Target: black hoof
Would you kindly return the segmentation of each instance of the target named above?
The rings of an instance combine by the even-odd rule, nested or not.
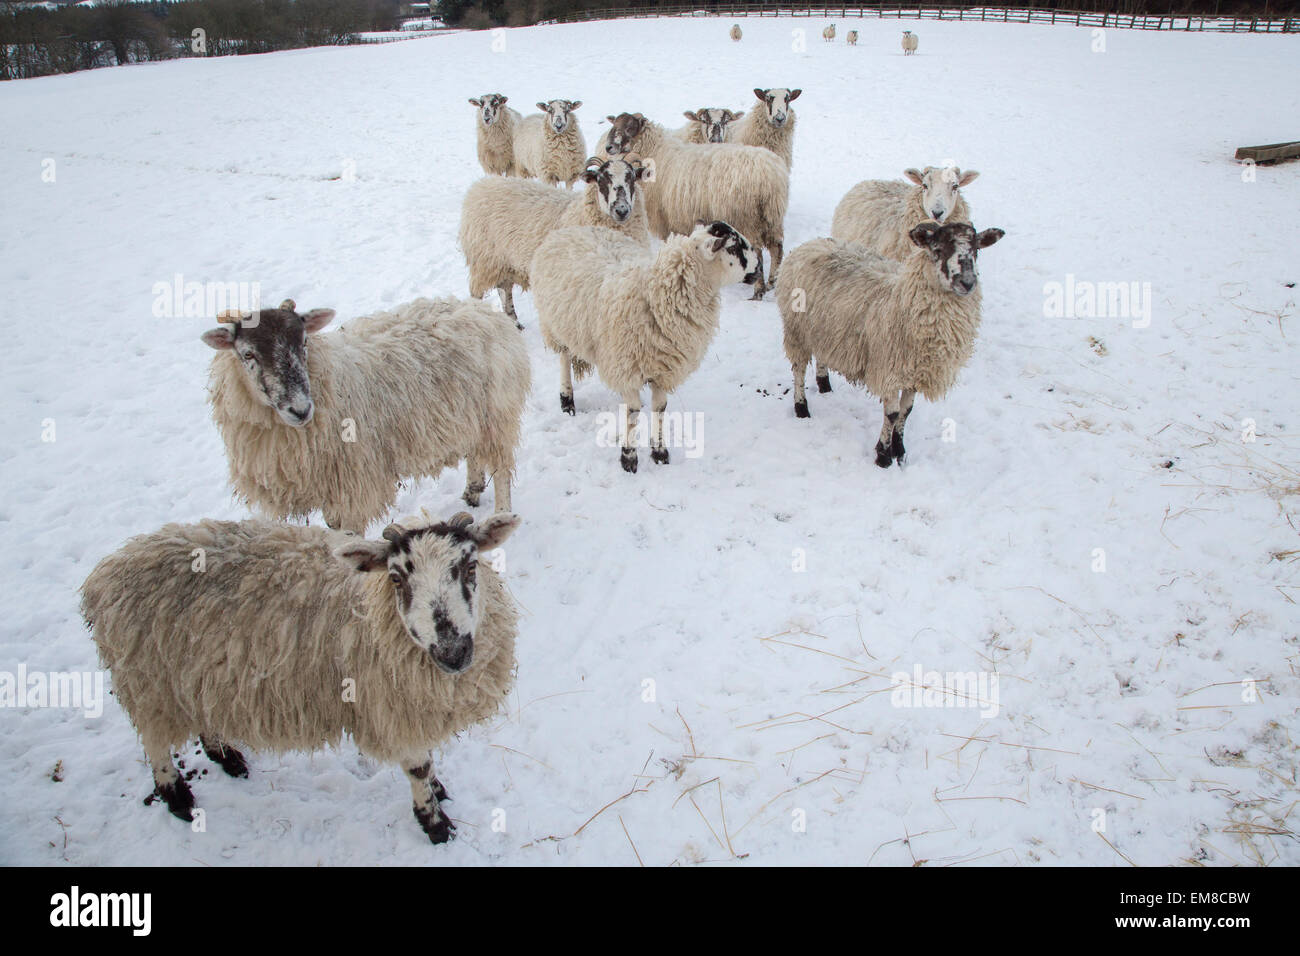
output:
[[[208,746],[207,742],[202,742],[203,748],[208,758],[219,765],[228,776],[239,778],[248,778],[249,770],[245,758],[239,751],[227,746],[223,750]]]
[[[187,822],[193,822],[192,810],[195,806],[195,799],[192,791],[184,779],[179,777],[173,784],[156,786],[155,792],[163,801],[173,815]]]
[[[624,471],[631,473],[637,472],[638,464],[638,459],[636,449],[623,448],[621,451],[620,461]]]
[[[651,453],[652,460],[658,464],[669,464],[669,451],[665,448],[654,448]]]
[[[875,447],[876,457],[876,463],[879,467],[884,468],[890,467],[893,461],[891,450],[879,441]]]
[[[431,780],[430,785],[434,796],[440,802],[445,801],[450,799],[445,788],[436,777]]]
[[[794,403],[795,414],[797,418],[809,418],[810,414],[806,400],[801,400]]]
[[[562,393],[560,396],[560,405],[562,412],[572,415],[576,415],[574,400],[572,395],[566,395]]]
[[[766,287],[756,284],[754,292],[750,299],[752,301],[761,301],[764,297],[765,292],[767,291]]]
[[[439,807],[423,808],[413,805],[413,811],[421,827],[428,836],[431,842],[435,844],[444,844],[454,837],[456,828],[448,816]]]
[[[519,331],[523,331],[525,327],[522,324],[516,317],[512,316],[516,322],[516,326]]]
[[[832,390],[828,374],[827,376],[821,377],[817,377],[816,381],[819,393],[830,393]]]
[[[480,503],[480,493],[473,493],[466,491],[462,497],[466,504],[472,507],[478,507]]]
[[[904,458],[906,453],[902,439],[900,435],[896,433],[893,435],[890,452],[894,460],[901,462]]]

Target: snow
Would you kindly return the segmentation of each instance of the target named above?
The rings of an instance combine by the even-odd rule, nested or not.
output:
[[[0,862],[11,864],[684,864],[693,862],[1058,865],[1296,863],[1297,471],[1296,216],[1300,163],[1257,169],[1248,183],[1233,148],[1285,138],[1300,101],[1286,38],[1106,31],[1102,53],[1091,30],[1072,27],[862,20],[858,47],[821,42],[819,22],[748,18],[743,43],[728,40],[729,19],[625,21],[504,30],[401,43],[157,63],[0,84],[0,174],[9,185],[0,246],[3,322],[0,672],[92,671],[98,666],[75,593],[96,562],[131,536],[177,520],[241,517],[205,401],[207,318],[153,316],[156,282],[259,282],[266,300],[337,308],[341,320],[428,294],[466,294],[467,276],[455,239],[461,196],[478,173],[470,96],[500,90],[521,110],[557,95],[576,99],[589,144],[606,114],[638,110],[671,126],[703,104],[749,108],[754,85],[802,87],[786,248],[827,233],[834,204],[857,181],[948,159],[983,173],[966,191],[978,227],[1002,226],[1007,238],[981,255],[985,323],[972,363],[943,402],[919,402],[908,427],[909,464],[882,472],[871,462],[880,404],[835,376],[832,394],[810,393],[811,420],[793,417],[777,307],[729,286],[714,347],[668,408],[700,418],[700,454],[625,474],[598,432],[618,400],[595,378],[578,385],[576,420],[559,412],[557,360],[542,348],[530,296],[517,296],[534,370],[514,502],[525,523],[505,548],[508,582],[522,609],[517,687],[503,713],[437,755],[459,839],[434,849],[413,821],[404,775],[344,748],[310,755],[251,754],[252,779],[232,780],[188,754],[207,831],[194,833],[156,804],[136,735],[111,697],[98,719],[66,707],[0,707]],[[997,675],[997,710],[892,705],[891,675],[917,669]],[[1047,283],[1149,282],[1151,318],[1047,316]],[[405,488],[394,514],[458,511],[463,473]],[[920,34],[919,54],[904,59],[897,38],[905,27]]]

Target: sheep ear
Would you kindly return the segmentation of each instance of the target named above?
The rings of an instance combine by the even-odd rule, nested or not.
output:
[[[606,120],[611,124],[616,123],[617,117],[613,115],[607,115]]]
[[[304,316],[304,331],[309,334],[317,332],[328,324],[335,316],[335,310],[331,309],[313,309]]]
[[[731,114],[731,121],[740,120],[746,113],[746,111],[742,110]]]
[[[991,228],[981,231],[976,237],[976,244],[977,248],[985,248],[994,244],[1002,238],[1005,234],[1004,230],[997,228]]]
[[[802,91],[801,89],[795,89],[790,92],[787,102],[792,101],[796,99],[801,95]]]
[[[917,246],[929,250],[932,246],[935,237],[941,228],[936,222],[927,220],[914,227],[908,234],[911,241]]]
[[[234,348],[235,333],[237,326],[230,324],[223,324],[202,334],[201,340],[215,350],[225,350]]]
[[[335,548],[333,552],[334,558],[343,565],[355,571],[363,573],[386,569],[391,545],[386,541],[373,541],[357,537]]]
[[[583,105],[582,101],[578,101],[574,102],[571,101],[569,107],[569,112],[575,111]]]
[[[504,96],[500,96],[498,100],[498,105],[504,105],[508,101],[508,97]]]
[[[468,99],[468,101],[471,105],[473,105],[477,108],[482,106],[481,100],[473,98]]]
[[[495,514],[476,524],[470,526],[469,532],[480,549],[492,549],[497,547],[501,544],[511,535],[521,522],[520,518],[517,514],[507,512]]]
[[[695,112],[687,110],[683,112],[684,117],[692,121],[699,122],[699,116]]]
[[[726,237],[718,237],[712,246],[712,252],[715,254],[722,249],[726,242]]]
[[[538,109],[544,112],[548,111],[547,110],[547,104],[538,101],[537,105]]]
[[[760,100],[766,100],[766,92],[759,88],[754,88],[753,92],[756,98]]]
[[[918,186],[923,184],[923,180],[922,173],[918,170],[914,168],[909,168],[904,171],[903,175],[908,179]]]
[[[957,184],[960,187],[964,187],[976,179],[980,175],[978,171],[970,170],[961,174]]]

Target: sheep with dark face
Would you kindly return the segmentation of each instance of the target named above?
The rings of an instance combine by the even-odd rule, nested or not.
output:
[[[333,318],[334,310],[318,309],[299,315],[292,300],[251,315],[228,315],[201,339],[217,352],[211,363],[209,399],[226,448],[232,484],[238,496],[274,519],[300,518],[319,508],[329,526],[361,533],[393,505],[399,479],[435,476],[467,459],[466,503],[476,507],[485,485],[484,467],[492,472],[498,511],[509,511],[511,473],[530,376],[527,352],[511,322],[483,302],[419,299],[391,311],[358,318],[334,334],[318,334]]]
[[[520,120],[514,134],[514,162],[516,175],[537,178],[547,185],[552,187],[561,182],[568,188],[579,179],[587,159],[586,144],[573,113],[582,105],[581,101],[558,99],[536,104],[542,113],[527,115]]]
[[[978,171],[949,167],[926,166],[922,171],[912,167],[903,172],[912,185],[894,180],[866,180],[855,185],[840,201],[833,214],[831,236],[840,240],[857,242],[885,257],[901,259],[912,253],[910,231],[920,222],[931,220],[941,223],[971,221],[971,210],[960,190],[981,175]]]
[[[835,24],[830,24],[823,29],[822,35],[825,42],[831,42],[835,39],[836,33],[836,28]]]
[[[756,105],[749,110],[745,120],[737,125],[732,131],[731,140],[746,145],[768,149],[780,157],[788,169],[792,167],[793,145],[797,116],[790,104],[801,95],[802,89],[771,88],[767,89],[754,88],[753,92],[757,100]]]
[[[690,121],[684,126],[674,131],[674,135],[688,143],[720,143],[730,141],[732,124],[746,115],[744,110],[736,112],[723,108],[701,108],[695,111],[685,111],[683,115]]]
[[[521,114],[505,105],[509,99],[499,94],[493,93],[467,100],[478,111],[476,127],[477,135],[477,155],[484,172],[490,175],[517,175],[515,165],[514,139],[517,125],[521,119]]]
[[[904,428],[917,391],[932,401],[947,393],[972,353],[982,311],[976,264],[978,251],[997,242],[1005,234],[998,228],[977,231],[969,224],[924,222],[911,229],[912,253],[904,262],[878,256],[859,244],[832,239],[816,239],[799,247],[788,256],[776,293],[784,330],[784,347],[794,373],[794,406],[797,417],[809,418],[805,387],[806,366],[815,357],[820,391],[829,391],[825,370],[834,370],[882,399],[884,420],[876,450],[876,463],[883,468],[905,457]]]
[[[915,53],[918,47],[919,43],[918,37],[910,31],[904,31],[902,39],[902,48],[905,55],[911,55]]]
[[[273,753],[316,750],[352,737],[362,754],[401,765],[411,784],[416,818],[432,843],[446,842],[456,829],[439,804],[448,796],[433,772],[431,751],[496,712],[512,683],[517,612],[495,571],[479,555],[499,546],[519,524],[514,514],[497,514],[477,524],[464,512],[444,522],[423,518],[388,526],[379,540],[261,520],[170,525],[131,540],[97,565],[82,587],[82,614],[93,631],[102,664],[112,675],[114,694],[140,735],[153,775],[155,792],[176,817],[191,821],[195,795],[172,761],[172,751],[197,738],[209,757],[233,777],[248,777],[248,762],[235,744]],[[195,552],[203,554],[203,568],[194,568]]]

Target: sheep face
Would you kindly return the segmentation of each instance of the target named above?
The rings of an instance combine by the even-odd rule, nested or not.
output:
[[[473,662],[475,636],[482,615],[477,586],[477,565],[480,551],[496,548],[515,530],[520,519],[512,513],[499,513],[476,524],[469,514],[462,512],[445,521],[405,525],[395,523],[384,529],[381,541],[354,538],[334,549],[336,560],[360,573],[386,572],[393,587],[396,610],[411,640],[428,653],[440,670],[450,674],[463,673]]]
[[[608,159],[603,161],[598,157],[591,157],[581,177],[584,182],[596,185],[597,203],[602,213],[618,224],[626,222],[633,213],[639,191],[638,183],[648,176],[649,170],[631,153],[621,159]]]
[[[215,350],[233,350],[242,365],[250,391],[259,400],[274,410],[286,425],[303,428],[311,421],[314,411],[307,370],[307,336],[325,327],[335,314],[331,309],[316,309],[304,315],[296,314],[293,300],[285,300],[278,309],[264,309],[251,315],[224,315],[230,320],[203,335],[202,340]]]
[[[715,143],[722,143],[726,141],[726,134],[728,126],[745,115],[745,111],[733,112],[728,109],[716,108],[702,108],[696,111],[686,111],[683,115],[688,119],[699,124],[700,130],[706,142]]]
[[[582,101],[572,101],[557,99],[546,103],[538,102],[537,107],[547,114],[547,122],[556,135],[562,135],[574,124],[573,112],[582,105]]]
[[[611,115],[606,117],[613,127],[607,142],[606,151],[610,156],[620,156],[630,151],[634,140],[645,128],[648,122],[642,114],[621,113],[617,117]]]
[[[472,98],[467,101],[479,110],[479,120],[485,128],[491,126],[497,121],[504,110],[508,98],[499,94],[484,94],[481,98]]]
[[[922,207],[928,216],[942,225],[957,205],[959,188],[967,185],[979,176],[979,171],[963,171],[956,167],[937,168],[928,166],[923,171],[912,168],[905,170],[904,175],[912,182],[922,188]]]
[[[936,280],[942,288],[960,296],[969,295],[975,288],[979,279],[976,264],[978,250],[996,243],[1005,233],[996,227],[978,232],[968,223],[951,223],[943,225],[928,221],[915,226],[908,234],[913,243],[928,253],[936,268]]]
[[[790,118],[790,103],[801,95],[801,89],[772,88],[767,90],[755,88],[753,92],[758,100],[764,104],[766,118],[773,127],[780,128],[784,127]]]
[[[723,284],[741,282],[751,285],[761,279],[761,260],[758,253],[744,236],[724,221],[718,220],[711,223],[697,222],[691,235],[702,257],[709,261],[715,261],[721,265],[724,277]]]

